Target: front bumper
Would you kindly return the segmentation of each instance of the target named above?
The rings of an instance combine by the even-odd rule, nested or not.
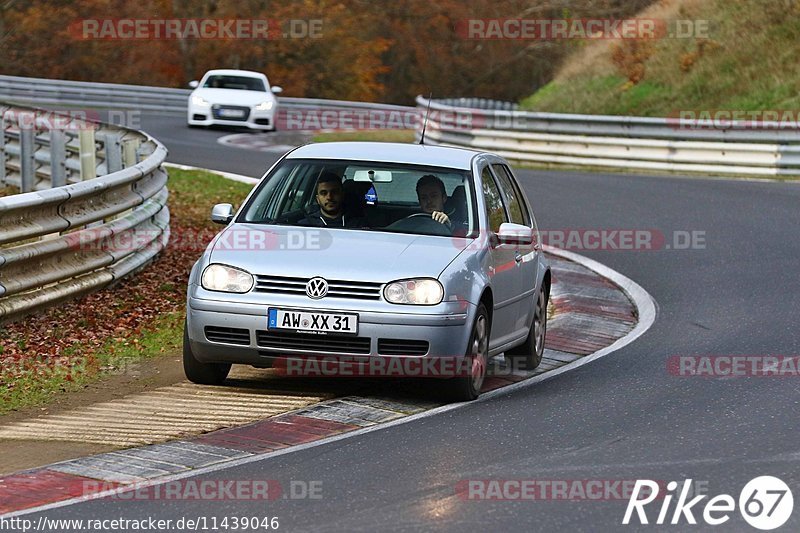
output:
[[[187,114],[187,124],[194,126],[208,126],[217,125],[221,126],[244,127],[256,130],[274,130],[275,126],[276,106],[268,111],[259,111],[254,108],[250,108],[246,120],[230,120],[214,116],[211,107],[201,107],[190,103]]]
[[[191,349],[195,357],[201,362],[221,362],[268,367],[278,358],[323,358],[327,360],[366,361],[376,358],[449,358],[460,359],[465,355],[476,307],[469,303],[447,306],[446,312],[427,313],[420,309],[410,310],[399,305],[397,311],[361,311],[351,308],[335,309],[292,305],[292,309],[313,311],[359,313],[358,338],[362,339],[362,347],[368,341],[369,351],[336,352],[315,348],[273,348],[259,342],[259,332],[267,332],[267,312],[269,307],[286,307],[284,303],[271,305],[209,300],[189,297],[187,309],[187,326]],[[427,341],[428,347],[426,354],[409,355],[394,353],[389,356],[379,353],[379,339]],[[246,346],[208,340],[206,332],[206,326],[246,330],[249,334],[249,341]],[[346,339],[342,335],[336,339]],[[320,336],[312,335],[316,340]]]

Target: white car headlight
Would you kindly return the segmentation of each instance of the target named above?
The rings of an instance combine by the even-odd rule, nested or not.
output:
[[[436,305],[442,301],[444,294],[443,288],[440,282],[434,279],[412,279],[408,280],[400,280],[387,284],[384,289],[384,297],[388,302],[398,304],[429,305]]]
[[[210,107],[210,103],[208,101],[201,97],[197,95],[192,95],[191,98],[192,103],[197,106],[202,107]]]
[[[254,277],[249,273],[243,270],[220,264],[211,264],[205,268],[201,277],[201,284],[204,289],[208,290],[225,292],[242,293],[248,292],[254,286]]]
[[[271,101],[266,101],[259,104],[255,106],[255,109],[259,111],[268,111],[272,109],[274,104],[274,102],[270,100]]]

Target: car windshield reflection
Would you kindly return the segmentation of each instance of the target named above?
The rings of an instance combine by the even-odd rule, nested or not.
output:
[[[470,172],[466,170],[387,163],[383,162],[291,159],[282,162],[262,183],[243,210],[238,222],[290,226],[338,228],[440,236],[468,236],[477,226],[474,189]]]

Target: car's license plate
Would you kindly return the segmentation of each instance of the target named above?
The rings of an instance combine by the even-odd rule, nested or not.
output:
[[[268,308],[268,330],[286,330],[303,332],[349,334],[356,334],[358,330],[358,314],[346,314],[299,311]]]
[[[236,118],[240,118],[244,116],[244,112],[242,110],[230,109],[220,109],[218,112],[220,116],[225,117]]]

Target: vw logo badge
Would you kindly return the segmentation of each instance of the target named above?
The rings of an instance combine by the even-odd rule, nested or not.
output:
[[[320,277],[316,277],[309,280],[306,285],[306,293],[310,298],[314,299],[318,299],[322,298],[327,294],[328,290],[328,282],[324,278]]]

